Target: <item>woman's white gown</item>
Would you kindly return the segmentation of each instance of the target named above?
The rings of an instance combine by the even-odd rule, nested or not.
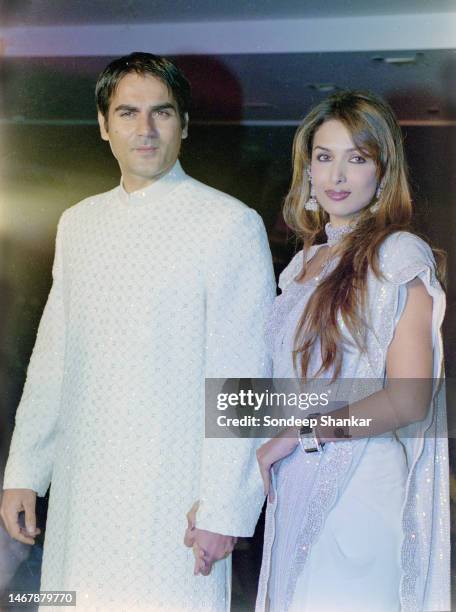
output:
[[[274,502],[268,504],[263,559],[256,611],[268,609],[272,612],[387,612],[449,609],[449,533],[448,464],[444,394],[436,393],[426,421],[380,437],[326,444],[323,453],[305,454],[298,448],[292,455],[281,461],[274,475],[276,494]],[[385,277],[379,281],[371,272],[368,279],[369,315],[366,353],[350,347],[345,353],[341,379],[378,381],[380,389],[385,373],[386,353],[407,298],[406,283],[416,277],[421,279],[433,299],[434,378],[443,377],[440,329],[445,309],[445,296],[435,276],[432,251],[424,241],[407,232],[398,232],[387,239],[380,249],[380,267]],[[282,290],[274,305],[269,331],[276,379],[294,378],[292,350],[296,326],[317,281],[301,284],[294,281],[303,264],[303,255],[300,251],[282,274],[279,284]],[[310,372],[318,370],[319,356],[314,350]],[[309,260],[318,247],[314,245],[306,255]]]

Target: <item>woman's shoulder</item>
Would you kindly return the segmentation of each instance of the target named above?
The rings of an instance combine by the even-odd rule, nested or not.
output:
[[[392,282],[400,284],[412,274],[427,268],[435,269],[435,260],[431,247],[425,240],[409,231],[397,231],[387,237],[380,246],[379,253],[379,265],[382,275]]]
[[[405,231],[397,231],[387,236],[381,245],[380,251],[388,251],[395,250],[432,253],[432,250],[429,244],[421,237],[409,231]]]

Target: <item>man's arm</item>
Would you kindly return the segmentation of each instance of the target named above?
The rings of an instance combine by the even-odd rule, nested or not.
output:
[[[258,378],[270,375],[270,363],[266,351],[264,333],[265,322],[275,295],[275,284],[271,256],[264,226],[258,214],[248,208],[230,226],[221,228],[220,233],[214,242],[215,248],[208,262],[207,316],[206,329],[206,378]],[[256,449],[261,441],[253,439],[225,438],[212,439],[206,438],[204,442],[199,507],[196,514],[195,539],[206,551],[209,547],[220,558],[232,551],[235,536],[252,536],[264,499],[262,484],[256,461]],[[202,573],[209,573],[212,555]],[[215,540],[211,534],[219,534]]]
[[[22,396],[16,415],[16,423],[4,476],[3,489],[7,490],[2,496],[1,515],[11,536],[25,543],[33,543],[32,538],[23,535],[19,532],[18,513],[24,510],[26,514],[26,526],[28,533],[37,535],[35,523],[35,504],[36,494],[44,496],[50,483],[54,460],[55,428],[60,407],[60,399],[63,370],[65,335],[65,322],[63,300],[62,259],[62,247],[63,217],[59,224],[56,242],[56,251],[53,268],[53,284],[40,323],[34,348],[27,372],[27,377]]]

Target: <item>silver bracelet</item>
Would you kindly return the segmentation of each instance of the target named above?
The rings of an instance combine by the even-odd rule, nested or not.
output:
[[[302,451],[306,453],[317,452],[322,452],[325,443],[320,441],[313,428],[309,426],[303,426],[299,429],[298,436],[298,440]],[[320,417],[320,413],[316,413],[309,415],[309,419]]]

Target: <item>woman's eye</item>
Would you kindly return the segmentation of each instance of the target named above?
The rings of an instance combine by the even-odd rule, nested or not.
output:
[[[366,163],[366,159],[363,157],[358,155],[353,157],[349,160],[355,163]]]
[[[326,154],[318,154],[317,156],[317,160],[320,161],[328,161],[330,158],[330,156]]]

